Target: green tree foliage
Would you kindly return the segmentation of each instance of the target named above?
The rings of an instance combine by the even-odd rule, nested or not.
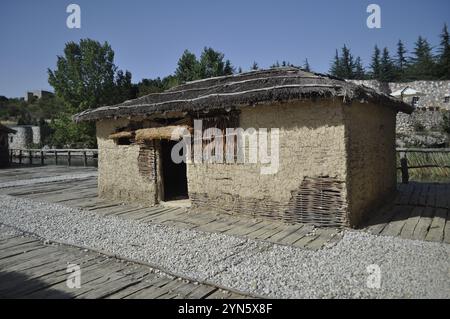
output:
[[[408,62],[406,54],[407,54],[407,51],[402,41],[400,39],[397,44],[397,50],[396,54],[395,63],[397,75],[397,79],[401,81],[405,80],[406,78],[406,73],[408,66]]]
[[[338,77],[341,73],[340,59],[339,54],[337,49],[336,49],[334,58],[329,71],[331,75]]]
[[[439,54],[437,76],[441,79],[446,80],[450,80],[450,38],[448,30],[446,23],[443,28],[442,32],[440,36],[441,40],[440,42],[440,46],[438,50]]]
[[[342,74],[341,77],[348,79],[352,79],[355,65],[354,64],[354,59],[348,48],[347,48],[345,44],[342,50],[342,55],[340,63],[341,67]]]
[[[275,62],[275,63],[270,66],[270,68],[279,68],[280,66],[280,64],[278,60]]]
[[[90,123],[85,123],[77,124],[72,121],[72,114],[64,112],[60,114],[57,118],[52,120],[50,124],[51,129],[53,132],[53,136],[51,140],[53,145],[59,148],[69,147],[72,148],[92,148],[96,147],[96,143],[95,126]]]
[[[303,70],[305,70],[307,72],[311,72],[311,70],[309,62],[307,58],[306,58],[303,64]]]
[[[432,47],[425,38],[419,36],[409,58],[407,55],[408,51],[401,40],[398,40],[395,57],[391,57],[386,47],[382,52],[376,44],[372,55],[368,74],[365,73],[364,67],[358,58],[353,58],[348,48],[344,46],[340,53],[336,50],[329,72],[332,75],[343,78],[352,79],[361,79],[366,78],[375,79],[381,81],[401,81],[450,79],[450,35],[446,24],[445,24],[440,35],[440,43],[435,56]]]
[[[380,71],[379,80],[383,82],[391,82],[396,80],[396,72],[395,65],[392,59],[391,59],[389,51],[387,47],[386,46],[383,50],[382,56],[380,62]]]
[[[139,97],[142,96],[155,93],[159,93],[164,91],[179,84],[178,76],[174,75],[170,75],[163,78],[158,77],[155,79],[143,79],[136,85]]]
[[[51,122],[54,130],[54,143],[61,146],[70,145],[82,145],[91,147],[95,146],[95,128],[93,123],[85,123],[77,124],[71,121],[72,114],[88,109],[106,105],[112,105],[136,96],[136,91],[131,82],[131,73],[118,70],[114,63],[114,52],[107,42],[103,44],[90,39],[82,39],[79,43],[71,42],[67,43],[64,50],[64,56],[58,56],[56,70],[48,70],[49,84],[54,88],[56,96],[64,102],[65,110],[59,114],[58,118]]]
[[[43,119],[51,119],[56,117],[60,112],[64,110],[64,102],[60,99],[54,96],[46,96],[39,99],[34,99],[30,101],[24,101],[23,99],[11,98],[12,99],[5,98],[0,101],[0,120],[7,120],[15,122],[20,125],[38,125],[39,121]]]
[[[82,39],[79,43],[71,42],[67,43],[64,52],[64,56],[58,56],[57,63],[57,68],[53,70],[48,69],[49,79],[49,83],[54,89],[56,95],[64,100],[64,101],[73,111],[78,112],[90,108],[122,102],[124,97],[128,98],[132,96],[132,92],[126,92],[127,87],[131,91],[131,73],[127,72],[118,71],[114,63],[114,52],[107,42],[103,44],[90,39]]]
[[[381,56],[380,58],[381,53],[379,48],[377,47],[379,46],[375,46],[370,67],[371,71],[371,77],[372,79],[381,80]]]
[[[410,66],[408,70],[408,78],[411,80],[431,80],[435,78],[436,71],[436,67],[431,47],[426,39],[420,36],[419,36],[413,51],[413,55],[410,59]]]
[[[234,69],[229,60],[224,61],[224,54],[209,47],[205,47],[201,55],[199,63],[200,65],[200,78],[208,78],[213,77],[233,74]]]
[[[251,70],[258,70],[259,68],[258,64],[255,60],[255,63],[254,61],[251,67]]]
[[[175,75],[181,83],[196,80],[200,78],[200,65],[195,55],[186,49],[183,54],[178,61],[178,65],[176,70]]]
[[[365,77],[365,73],[360,57],[356,57],[356,60],[349,49],[345,44],[341,50],[341,54],[340,56],[338,50],[336,50],[335,56],[330,69],[330,74],[337,77],[347,79],[361,79]]]
[[[199,79],[226,75],[230,75],[234,73],[234,68],[229,60],[224,60],[224,54],[209,47],[205,47],[202,52],[199,61],[194,54],[187,50],[185,50],[183,54],[179,59],[177,68],[175,72],[175,76],[180,84],[182,83]]]
[[[360,57],[357,57],[355,60],[354,78],[354,79],[361,80],[365,79],[366,76],[364,67],[363,65]]]

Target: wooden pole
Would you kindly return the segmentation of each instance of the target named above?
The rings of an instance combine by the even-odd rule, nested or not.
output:
[[[67,160],[68,166],[71,166],[71,153],[69,150],[67,153],[68,158],[67,156]]]
[[[10,153],[10,163],[14,162],[13,161],[13,151],[11,148]]]
[[[87,160],[87,152],[85,151],[83,152],[84,162],[84,166],[86,167],[88,163]]]
[[[22,150],[19,150],[19,164],[22,164]]]
[[[32,165],[32,161],[33,155],[31,150],[28,151],[29,155],[29,165]]]
[[[41,149],[40,153],[41,159],[41,165],[44,165],[44,153]]]
[[[408,184],[409,180],[408,165],[406,154],[407,153],[401,153],[400,163],[401,165],[402,179],[402,183],[407,184]]]
[[[58,165],[58,152],[56,151],[54,151],[55,163],[55,165]]]

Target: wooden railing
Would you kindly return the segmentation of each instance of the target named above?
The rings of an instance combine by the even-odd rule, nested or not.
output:
[[[66,162],[68,166],[72,165],[72,159],[77,158],[82,158],[84,166],[88,166],[88,159],[96,159],[98,156],[98,149],[9,149],[10,162],[17,158],[19,164],[23,163],[25,159],[28,159],[28,164],[33,164],[33,158],[39,161],[41,165],[45,165],[45,158],[54,158],[55,162],[55,165],[58,165],[58,157],[66,157]]]
[[[13,159],[17,159],[19,164],[23,163],[25,159],[28,159],[28,164],[33,164],[33,160],[38,160],[44,166],[46,158],[54,158],[55,164],[58,164],[58,157],[66,157],[66,164],[70,166],[73,158],[82,158],[84,166],[88,166],[88,159],[97,159],[98,155],[98,149],[10,149],[10,162],[13,162]],[[432,161],[418,165],[409,165],[408,160],[409,154],[415,153],[426,154],[446,153],[450,154],[450,148],[438,148],[434,149],[428,148],[429,149],[419,148],[396,148],[400,158],[400,166],[396,169],[401,170],[402,178],[402,183],[408,183],[409,179],[409,170],[412,169],[437,168],[446,169],[450,169],[450,161],[446,163],[431,163]]]
[[[450,148],[397,148],[397,152],[400,158],[400,167],[397,167],[397,169],[401,170],[402,179],[402,183],[409,183],[409,169],[432,169],[434,168],[439,169],[450,169],[450,157],[447,158],[448,161],[446,163],[442,162],[437,162],[436,158],[432,159],[438,154],[450,154]],[[420,164],[416,164],[410,165],[407,159],[414,153],[424,155],[425,159],[421,159]]]

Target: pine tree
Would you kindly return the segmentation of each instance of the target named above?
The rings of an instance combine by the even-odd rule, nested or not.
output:
[[[339,77],[340,77],[341,72],[340,59],[339,54],[337,49],[336,48],[334,60],[333,61],[329,72],[332,76]]]
[[[201,55],[199,63],[200,72],[200,78],[206,78],[227,75],[234,74],[234,68],[229,60],[224,61],[224,54],[209,47],[205,47]]]
[[[176,77],[178,78],[179,82],[187,82],[201,78],[199,73],[200,69],[199,63],[195,55],[186,49],[183,54],[178,61],[178,66],[175,72]]]
[[[308,59],[306,58],[303,65],[303,70],[307,72],[311,72],[311,71]]]
[[[436,78],[436,67],[433,56],[431,48],[427,40],[420,36],[419,37],[414,47],[413,55],[410,60],[409,77],[413,80],[432,80]]]
[[[280,67],[280,64],[278,60],[275,62],[275,63],[270,66],[270,68],[276,68]]]
[[[345,78],[346,79],[353,79],[354,77],[354,67],[355,67],[352,54],[350,53],[350,49],[348,49],[345,44],[342,50],[342,56],[340,64],[341,66],[342,73],[341,77]]]
[[[254,61],[251,67],[251,70],[258,70],[259,68],[258,63],[255,61]]]
[[[444,23],[444,27],[440,36],[441,40],[440,44],[438,62],[438,70],[437,72],[440,79],[446,80],[450,80],[450,38],[446,23],[445,25]]]
[[[230,61],[230,60],[227,59],[225,62],[224,70],[223,71],[223,75],[231,75],[235,72],[235,68],[232,65]]]
[[[370,66],[371,70],[371,78],[373,79],[380,80],[381,76],[381,64],[380,59],[381,61],[380,55],[380,51],[378,47],[379,46],[375,46],[373,55],[372,56],[372,62]]]
[[[391,58],[387,47],[386,46],[383,50],[382,56],[380,62],[380,75],[379,80],[383,82],[391,82],[395,80],[396,76],[395,67],[394,63]]]
[[[354,75],[354,79],[361,80],[365,79],[365,70],[362,63],[361,58],[358,56],[355,60],[355,66]]]
[[[405,74],[408,64],[406,54],[407,52],[403,43],[400,39],[397,44],[397,51],[396,55],[395,64],[397,70],[397,74],[396,78],[401,81],[405,80],[406,75]]]

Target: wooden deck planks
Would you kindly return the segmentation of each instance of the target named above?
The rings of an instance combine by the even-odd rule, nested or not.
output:
[[[164,276],[151,271],[149,267],[104,256],[98,253],[83,250],[68,246],[52,244],[46,245],[42,242],[33,238],[18,236],[1,239],[2,253],[7,257],[0,259],[0,298],[168,298],[204,298],[209,297],[219,289],[212,286],[190,282],[188,280]],[[81,268],[81,289],[70,289],[66,283],[68,276],[66,269],[69,263],[78,263]],[[30,245],[40,245],[40,249],[17,253]],[[234,296],[241,298],[246,297],[228,292],[215,297],[225,296],[229,297]]]
[[[1,189],[2,193],[57,203],[73,207],[89,210],[90,212],[106,216],[117,216],[121,218],[137,220],[143,222],[169,225],[186,229],[196,229],[208,232],[220,232],[230,235],[247,237],[259,240],[310,248],[319,248],[334,237],[329,231],[319,232],[307,239],[302,232],[293,234],[304,225],[291,225],[280,222],[267,221],[244,216],[220,214],[213,212],[190,212],[184,208],[160,206],[146,207],[130,204],[126,204],[97,197],[97,178],[93,178],[15,187],[8,189]],[[434,241],[443,241],[448,240],[448,210],[450,198],[450,186],[445,184],[430,184],[413,182],[409,184],[399,184],[399,191],[394,204],[374,215],[365,230],[377,234]],[[25,170],[16,169],[5,174],[1,170],[0,178],[10,179],[17,173],[20,178],[31,178],[42,177],[43,172],[52,176],[74,172],[84,171],[83,168],[74,168],[68,171],[66,167],[48,168],[33,167]],[[434,211],[430,216],[426,206],[439,211],[439,216],[434,217]]]

